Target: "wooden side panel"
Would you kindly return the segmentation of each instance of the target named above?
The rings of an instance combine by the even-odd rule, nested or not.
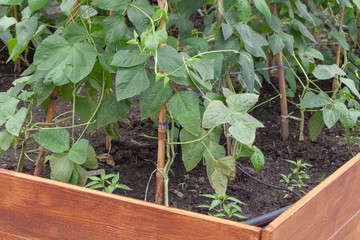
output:
[[[306,240],[339,239],[343,240],[350,239],[359,239],[360,225],[360,219],[359,215],[360,205],[360,154],[358,154],[315,188],[265,228],[262,234],[262,240],[282,240],[287,239],[298,240],[302,239]]]
[[[0,237],[9,235],[9,239],[16,239],[17,235],[21,239],[103,239],[226,239],[242,239],[251,240],[260,239],[261,229],[243,224],[185,211],[166,207],[142,201],[114,195],[32,176],[0,169]]]

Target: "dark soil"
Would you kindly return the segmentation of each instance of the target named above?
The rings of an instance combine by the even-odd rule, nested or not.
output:
[[[304,141],[298,141],[299,129],[299,122],[290,120],[290,135],[288,140],[284,141],[281,138],[279,99],[275,99],[254,110],[251,114],[264,123],[265,128],[258,130],[255,144],[265,155],[266,163],[263,169],[258,173],[254,171],[249,159],[243,159],[239,161],[244,169],[254,176],[268,183],[280,186],[286,187],[283,183],[279,183],[281,173],[288,174],[293,166],[283,159],[301,160],[312,165],[307,171],[311,177],[302,189],[294,189],[301,194],[308,192],[352,157],[347,147],[340,144],[344,140],[342,128],[336,126],[331,129],[324,129],[314,143],[310,140],[306,126]],[[150,181],[147,196],[147,201],[154,202],[155,198],[155,174],[151,174],[156,170],[157,146],[157,141],[143,136],[143,134],[157,137],[157,130],[151,120],[141,121],[139,111],[134,105],[127,117],[129,124],[122,123],[120,129],[120,139],[112,142],[111,154],[115,160],[115,166],[109,166],[102,162],[99,163],[99,169],[104,169],[106,173],[120,173],[120,182],[131,187],[133,191],[116,190],[116,194],[144,200],[148,181]],[[227,194],[239,199],[248,205],[242,206],[244,216],[251,218],[273,211],[296,202],[299,198],[291,194],[285,199],[287,192],[267,187],[258,183],[238,171],[235,180],[229,182]],[[206,193],[214,193],[206,177],[206,168],[200,164],[197,168],[176,179],[172,174],[170,178],[170,206],[178,208],[207,214],[206,210],[195,207],[200,204],[210,204],[210,200],[198,195]],[[13,73],[13,64],[4,65],[7,57],[2,51],[0,58],[0,91],[5,91],[11,87],[13,76],[3,76]],[[94,133],[85,135],[98,154],[106,153],[104,132],[100,129]],[[12,170],[16,169],[17,161],[13,149],[0,155],[0,167]],[[278,94],[268,83],[264,83],[260,103]],[[56,108],[58,114],[70,109],[70,103],[58,101]],[[25,160],[24,173],[32,174],[34,169],[34,163],[29,160]],[[40,108],[35,110],[35,119],[43,122],[44,112]],[[290,112],[294,111],[293,116],[299,116],[299,110],[290,104]],[[50,168],[47,166],[43,175],[49,177]],[[359,146],[353,146],[355,153],[359,152]],[[36,143],[30,143],[30,147],[37,148]],[[31,159],[36,159],[36,152]],[[272,82],[277,86],[275,78]],[[19,153],[19,146],[16,152]]]

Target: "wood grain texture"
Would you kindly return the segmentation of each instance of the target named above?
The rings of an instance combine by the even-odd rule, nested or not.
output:
[[[119,196],[67,184],[25,174],[0,169],[0,239],[7,239],[87,239],[170,239],[230,239],[245,240],[260,239],[261,228],[254,227],[239,223],[177,209]]]
[[[282,240],[286,239],[297,240],[303,239],[310,240],[334,239],[348,240],[360,239],[360,219],[359,215],[360,205],[360,193],[359,189],[360,183],[360,153],[352,159],[330,176],[266,227],[262,233],[262,240]]]

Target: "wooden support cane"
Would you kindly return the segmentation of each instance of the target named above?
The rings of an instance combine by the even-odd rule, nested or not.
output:
[[[277,65],[282,67],[278,68],[279,89],[281,94],[281,116],[282,136],[283,140],[287,139],[289,135],[289,125],[288,110],[287,105],[286,88],[284,72],[282,55],[282,51],[280,51],[276,56]],[[275,16],[277,16],[277,5],[276,3],[272,3],[270,4],[271,8],[271,13]]]

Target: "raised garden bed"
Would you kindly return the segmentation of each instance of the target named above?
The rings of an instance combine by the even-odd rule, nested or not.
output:
[[[360,193],[358,189],[360,182],[360,154],[358,154],[301,199],[280,216],[263,229],[261,228],[191,212],[162,206],[120,196],[113,195],[72,185],[2,169],[0,169],[0,237],[4,239],[139,239],[259,239],[265,240],[270,239],[276,240],[291,239],[312,239],[316,240],[329,239],[356,239],[360,233]]]

